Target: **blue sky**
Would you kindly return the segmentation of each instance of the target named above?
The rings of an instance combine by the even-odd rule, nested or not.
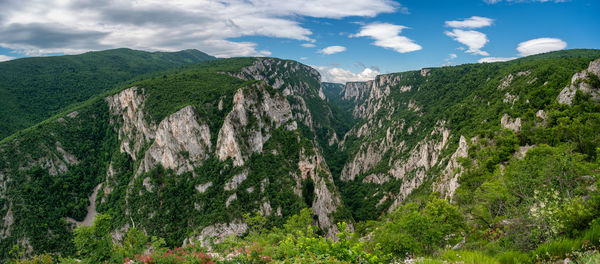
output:
[[[40,56],[60,54],[75,54],[87,51],[123,47],[153,51],[171,51],[193,48],[221,57],[242,56],[270,56],[297,60],[320,69],[325,80],[340,82],[373,78],[376,74],[411,70],[427,67],[509,59],[536,53],[567,48],[600,48],[600,0],[470,0],[444,1],[412,0],[395,1],[387,0],[246,0],[206,1],[184,0],[165,1],[149,0],[137,1],[3,0],[0,15],[0,61],[27,56]]]

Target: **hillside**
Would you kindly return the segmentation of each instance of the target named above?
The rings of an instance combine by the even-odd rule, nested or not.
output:
[[[133,226],[144,229],[147,233],[165,238],[167,245],[176,246],[183,242],[197,239],[206,243],[216,237],[247,232],[247,224],[242,220],[245,213],[259,212],[268,218],[267,226],[279,226],[288,217],[307,207],[312,208],[317,225],[327,233],[335,234],[335,222],[346,219],[337,213],[341,207],[341,201],[319,147],[306,134],[330,130],[326,125],[331,112],[326,105],[318,104],[322,99],[318,72],[297,62],[274,59],[238,58],[201,63],[178,71],[139,81],[105,96],[93,98],[64,115],[56,116],[3,141],[0,147],[0,175],[2,182],[0,212],[3,216],[0,247],[6,258],[11,246],[18,245],[29,253],[58,251],[71,255],[74,251],[71,228],[96,212],[87,209],[90,198],[99,212],[109,214],[113,219],[111,229],[117,238]],[[310,108],[321,113],[312,115]]]
[[[319,72],[298,62],[271,58],[236,58],[208,61],[143,78],[96,97],[0,141],[0,259],[15,258],[15,251],[37,257],[68,256],[63,263],[80,259],[85,262],[132,263],[339,263],[389,263],[407,260],[419,263],[552,263],[567,258],[594,264],[600,248],[600,106],[600,50],[566,50],[521,58],[506,62],[470,64],[380,75],[372,81],[341,84],[321,83]]]
[[[44,57],[18,59],[0,63],[0,129],[0,139],[5,137],[17,131],[31,126],[60,112],[72,104],[84,101],[94,96],[112,89],[118,84],[145,74],[164,70],[202,61],[216,59],[198,50],[188,50],[177,52],[148,52],[125,49],[116,49],[96,52],[90,52],[79,55]]]

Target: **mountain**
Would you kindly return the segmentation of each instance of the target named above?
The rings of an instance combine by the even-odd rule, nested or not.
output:
[[[552,261],[600,247],[600,180],[600,50],[566,50],[521,58],[506,62],[469,64],[379,75],[372,81],[341,84],[321,83],[319,72],[298,62],[273,58],[233,58],[207,61],[142,77],[97,96],[0,141],[0,258],[6,259],[15,244],[29,256],[49,251],[91,260],[83,251],[86,231],[100,230],[89,241],[101,239],[110,245],[102,259],[120,262],[127,257],[142,262],[149,254],[158,259],[181,253],[188,249],[211,250],[217,260],[247,263],[277,261],[297,263],[335,263],[339,262],[386,263],[417,256],[432,257],[431,263],[474,259],[472,263],[530,263]],[[145,237],[137,250],[118,257],[110,255],[132,243],[132,237]],[[168,247],[199,245],[167,252],[153,236],[163,238]]]
[[[241,235],[248,229],[243,217],[245,213],[258,212],[269,218],[269,226],[281,225],[282,221],[306,207],[310,207],[320,228],[331,235],[336,232],[335,222],[350,218],[344,209],[323,155],[313,138],[317,131],[330,131],[327,105],[321,104],[323,96],[317,71],[297,62],[266,58],[236,58],[205,62],[174,72],[138,81],[123,89],[89,100],[64,114],[58,115],[5,140],[0,145],[1,209],[3,217],[0,247],[6,254],[15,243],[30,252],[56,251],[73,253],[71,226],[89,223],[96,211],[111,214],[115,238],[119,237],[131,227],[143,228],[147,233],[165,238],[168,244],[175,246],[196,239],[203,241],[229,234]]]
[[[0,139],[20,130],[35,124],[60,112],[72,104],[84,101],[95,95],[111,90],[118,84],[142,75],[216,58],[196,50],[187,50],[176,52],[148,52],[125,49],[115,49],[96,52],[90,52],[79,55],[25,58],[0,63],[0,129]]]
[[[530,130],[543,118],[547,118],[549,107],[558,102],[572,102],[576,90],[592,92],[592,97],[598,98],[597,90],[586,88],[565,90],[571,82],[576,86],[586,82],[578,79],[588,78],[587,72],[577,73],[589,67],[590,72],[596,72],[597,62],[589,63],[600,55],[598,50],[571,50],[532,56],[507,62],[470,64],[451,67],[429,68],[408,72],[379,75],[373,81],[347,83],[339,95],[345,101],[353,104],[352,113],[359,120],[340,141],[339,150],[349,156],[340,173],[334,175],[346,204],[350,207],[355,220],[372,220],[402,204],[406,200],[412,200],[436,190],[449,200],[468,194],[460,187],[462,167],[458,161],[462,158],[475,158],[472,148],[482,145],[484,139],[494,143],[497,133],[507,129],[519,137],[518,144],[523,151],[535,144],[550,142],[534,142]],[[582,142],[576,148],[591,160],[596,158],[595,147]]]

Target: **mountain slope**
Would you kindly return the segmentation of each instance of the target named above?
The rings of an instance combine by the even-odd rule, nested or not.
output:
[[[570,50],[532,56],[502,63],[472,64],[381,75],[372,81],[338,84],[320,84],[318,71],[297,62],[270,58],[238,58],[209,61],[137,81],[89,101],[0,141],[0,253],[17,244],[29,254],[44,252],[74,253],[71,228],[93,220],[96,212],[110,215],[111,233],[115,243],[121,242],[125,232],[134,227],[147,235],[165,238],[169,247],[193,243],[209,247],[231,235],[251,234],[245,239],[259,239],[268,250],[256,249],[256,241],[244,241],[253,258],[283,245],[285,253],[275,256],[284,262],[290,248],[310,259],[315,254],[328,260],[332,253],[349,257],[338,245],[352,246],[352,251],[379,252],[374,257],[403,259],[410,254],[433,254],[452,247],[490,252],[507,251],[528,252],[556,239],[579,237],[600,215],[600,197],[596,188],[600,167],[600,102],[600,50]],[[316,236],[311,227],[299,233],[281,233],[293,227],[300,211],[304,227],[311,221],[324,236],[333,237],[337,221],[346,221],[356,228],[358,237],[353,242],[342,236],[338,244]],[[317,243],[307,251],[304,244],[293,241]],[[256,220],[266,220],[257,232]],[[321,251],[327,243],[334,251]],[[239,249],[228,248],[223,256]],[[265,218],[251,218],[259,213]]]
[[[59,112],[69,105],[84,101],[95,95],[111,90],[118,84],[138,76],[149,73],[207,60],[212,60],[216,58],[196,50],[188,50],[177,52],[148,52],[125,49],[116,49],[106,51],[90,52],[79,55],[30,58],[18,59],[0,63],[0,129],[0,139],[43,120]]]
[[[17,244],[29,252],[58,251],[68,254],[73,252],[70,229],[94,214],[88,205],[88,197],[96,206],[97,212],[110,214],[113,219],[113,236],[118,239],[127,229],[134,226],[148,233],[165,238],[168,244],[174,246],[195,241],[209,245],[213,237],[245,233],[247,228],[243,215],[247,213],[258,213],[268,218],[268,226],[281,225],[286,218],[309,206],[314,213],[315,222],[328,234],[336,233],[335,221],[344,219],[341,200],[320,149],[313,138],[307,138],[299,125],[311,129],[317,126],[304,102],[319,101],[320,77],[316,71],[297,62],[266,58],[238,58],[199,63],[177,72],[139,81],[108,96],[89,100],[69,113],[57,116],[4,140],[0,145],[0,177],[2,181],[0,212],[3,216],[1,251],[7,253],[12,245]]]
[[[533,126],[549,105],[556,103],[560,93],[571,81],[573,75],[591,66],[590,61],[597,59],[600,54],[599,50],[570,50],[538,55],[501,63],[472,64],[382,75],[369,82],[347,83],[341,95],[344,100],[354,105],[352,112],[360,121],[344,136],[339,145],[339,150],[350,157],[344,163],[342,171],[333,175],[346,203],[351,209],[355,220],[373,219],[403,203],[410,196],[415,197],[437,191],[451,199],[458,185],[459,174],[453,173],[460,168],[456,161],[467,156],[468,149],[477,139],[506,128],[520,135],[523,128]],[[583,150],[592,160],[596,157],[595,149]],[[527,145],[526,139],[521,138],[520,145]],[[570,96],[574,97],[574,89]]]

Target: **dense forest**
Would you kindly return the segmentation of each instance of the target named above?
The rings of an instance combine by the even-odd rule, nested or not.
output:
[[[196,50],[188,50],[177,52],[148,52],[125,49],[115,49],[96,52],[90,52],[79,55],[25,58],[0,63],[0,129],[0,139],[8,136],[17,131],[31,126],[59,113],[72,104],[82,102],[94,96],[113,89],[117,85],[136,78],[140,78],[145,75],[207,60],[211,60],[216,58]]]
[[[585,70],[600,57],[599,50],[569,50],[531,56],[506,62],[471,64],[391,74],[385,78],[397,80],[386,88],[385,96],[348,99],[344,85],[328,83],[318,84],[297,62],[272,59],[236,58],[204,62],[112,86],[112,91],[92,99],[0,142],[0,173],[11,177],[0,200],[0,215],[15,215],[11,237],[2,233],[1,256],[10,263],[478,263],[600,263],[600,102],[588,92],[577,90],[570,105],[556,99],[565,87],[585,85],[600,90],[599,74],[589,71],[582,79],[572,80],[572,75]],[[135,156],[125,151],[122,142],[139,139],[137,134],[123,134],[124,117],[115,118],[109,98],[119,95],[127,88],[143,95],[143,123],[159,127],[185,107],[192,106],[195,122],[207,126],[208,149],[218,149],[225,125],[233,124],[244,164],[233,158],[220,158],[218,151],[208,153],[190,170],[181,172],[159,165],[143,170],[145,158],[159,138],[143,139]],[[426,159],[439,161],[423,172],[423,182],[398,203],[393,200],[420,171],[410,171],[402,178],[390,177],[394,165],[410,159],[422,146],[447,139],[439,150],[439,159],[429,152]],[[349,179],[343,177],[344,169],[369,144],[380,146],[380,160]],[[317,213],[324,190],[341,200],[330,214],[337,227],[332,234],[322,225]],[[78,158],[77,163],[67,164],[64,172],[53,173],[40,162],[27,169],[18,167],[49,155],[65,156],[64,151]],[[216,222],[229,223],[245,222],[244,232],[202,240],[201,231]],[[89,193],[100,184],[104,187],[96,202],[98,212],[92,225],[76,227],[65,220],[67,216],[79,221],[85,217]],[[446,167],[459,175],[451,196],[435,188],[442,182]],[[279,123],[263,109],[269,102],[293,116]],[[239,77],[259,61],[268,71],[252,81]],[[180,150],[175,157],[195,163],[193,150]],[[389,180],[378,183],[365,181],[372,175],[387,175]],[[231,117],[244,106],[245,119]],[[507,126],[506,116],[518,121],[519,126]],[[377,104],[377,110],[361,115],[361,111]],[[260,131],[260,153],[249,142],[257,142]],[[462,147],[466,155],[455,156]],[[320,88],[327,99],[317,96]],[[357,132],[367,126],[370,133]],[[396,142],[388,149],[384,142]]]

